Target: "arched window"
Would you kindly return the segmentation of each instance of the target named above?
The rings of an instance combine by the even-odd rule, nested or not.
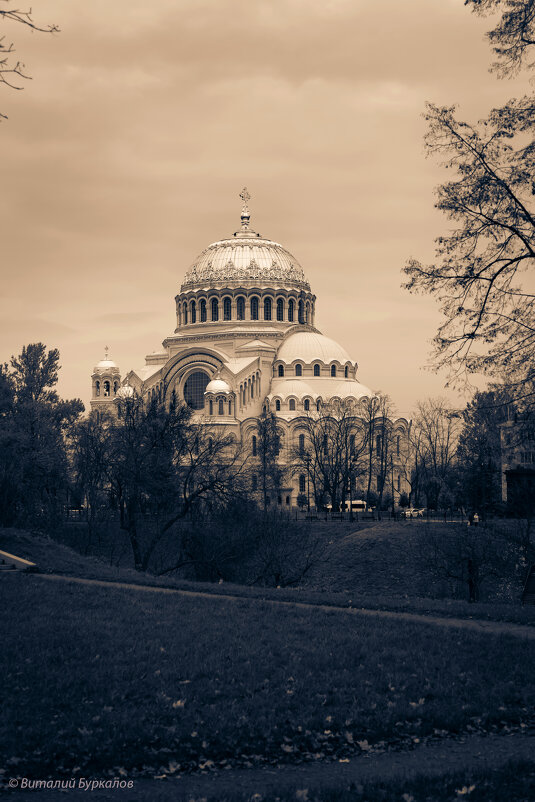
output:
[[[225,297],[223,301],[223,318],[226,322],[231,320],[231,300],[229,297]]]
[[[301,364],[297,364],[295,367],[295,375],[300,377],[301,375],[302,377],[302,368]]]
[[[289,404],[289,410],[291,411],[295,411],[296,407],[296,404],[295,399],[290,399]]]
[[[349,370],[348,366],[345,366],[345,372],[344,370],[345,378],[347,378],[349,377]]]
[[[319,398],[316,403],[316,408],[318,412],[321,410],[321,402]]]
[[[284,377],[284,367],[283,365],[279,365],[278,368],[278,376],[280,377]]]
[[[300,454],[303,454],[305,449],[305,435],[300,433],[298,443],[299,441],[299,450]]]
[[[323,446],[324,454],[327,455],[328,453],[328,436],[326,433],[323,438]]]
[[[105,382],[104,380],[104,393],[103,393],[105,397],[109,397],[110,395],[110,382],[106,380]]]
[[[257,455],[257,439],[256,435],[253,435],[252,440],[252,455],[255,456]]]
[[[284,319],[284,302],[282,298],[278,298],[280,299],[277,299],[276,310],[276,317],[277,321],[283,321]]]
[[[240,320],[245,320],[245,298],[244,298],[240,296],[237,300],[237,319]]]
[[[223,414],[224,416],[224,403],[222,399],[219,399],[218,404],[218,414],[222,416]]]
[[[95,384],[95,394],[97,397],[100,396],[100,381],[97,380]]]
[[[294,317],[295,301],[291,298],[288,302],[288,319],[289,323],[294,321]]]
[[[299,300],[298,309],[298,321],[300,324],[304,324],[305,320],[304,314],[304,304],[303,300]]]
[[[232,415],[232,402],[230,399],[228,402],[228,410],[229,416]]]
[[[353,434],[350,435],[349,443],[350,453],[353,454],[354,454],[355,448],[355,435]]]
[[[196,371],[188,376],[183,388],[184,398],[188,406],[194,409],[199,410],[204,408],[204,392],[208,383],[209,379],[208,375],[202,371]]]
[[[211,399],[209,402],[209,413],[212,417],[213,413],[213,402]]]
[[[258,483],[257,476],[258,475],[254,474],[252,476],[252,482],[251,486],[252,488],[252,492],[257,491],[258,487]]]
[[[305,399],[304,404],[304,409],[307,413],[310,409],[310,403],[309,399]]]
[[[264,320],[270,321],[271,320],[272,312],[272,303],[271,298],[267,297],[264,300]]]
[[[183,319],[184,325],[187,325],[188,321],[188,313],[187,304],[188,303],[184,302],[183,307]]]
[[[259,305],[257,297],[252,297],[250,303],[250,308],[251,320],[258,320],[259,314]]]
[[[195,323],[196,321],[196,304],[195,300],[192,300],[190,306],[191,323]]]
[[[218,301],[215,297],[211,302],[211,317],[212,321],[218,321],[219,316],[219,312]]]
[[[251,390],[252,396],[254,399],[255,395],[255,377],[253,374],[251,384]]]
[[[314,375],[315,377],[319,377],[320,375],[320,366],[319,364],[315,364],[314,367],[313,372],[314,370]]]
[[[281,403],[280,400],[276,400],[275,408],[277,412],[280,411],[281,407]]]
[[[305,320],[307,324],[309,323],[310,319],[310,303],[308,302],[307,301],[305,315]]]
[[[299,492],[301,493],[305,493],[306,491],[306,478],[304,474],[300,474],[299,477]]]
[[[117,394],[118,386],[118,382],[116,381],[114,381],[113,386],[113,392],[115,396]]]
[[[337,370],[336,369],[336,365],[331,365],[331,377],[336,377]]]
[[[396,453],[398,457],[400,454],[400,436],[397,436],[396,441]]]
[[[200,308],[200,322],[206,322],[207,319],[207,315],[206,300],[202,298],[199,304]]]

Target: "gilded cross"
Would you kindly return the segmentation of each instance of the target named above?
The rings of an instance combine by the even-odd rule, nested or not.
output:
[[[109,348],[106,344],[105,349],[105,359],[108,360],[108,356]]]

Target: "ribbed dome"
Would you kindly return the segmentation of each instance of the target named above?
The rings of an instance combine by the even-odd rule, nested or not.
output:
[[[297,260],[280,244],[261,237],[251,230],[247,229],[238,232],[231,238],[223,239],[213,243],[201,253],[185,276],[181,288],[182,292],[187,290],[231,285],[246,286],[268,283],[280,287],[294,287],[310,291],[310,286]]]
[[[337,362],[343,365],[348,362],[355,364],[343,347],[333,340],[317,332],[305,331],[292,334],[283,342],[275,358],[289,365],[296,360],[309,364],[318,361],[328,365],[333,362]]]

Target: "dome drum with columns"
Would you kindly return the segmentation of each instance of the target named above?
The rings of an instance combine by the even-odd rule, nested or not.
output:
[[[173,395],[188,404],[200,421],[222,426],[244,442],[249,439],[264,408],[273,412],[279,421],[283,460],[303,417],[335,398],[357,410],[364,399],[374,394],[357,379],[358,364],[338,343],[322,334],[315,326],[315,297],[299,263],[282,245],[262,237],[251,229],[248,202],[250,197],[246,189],[241,194],[243,204],[240,229],[231,237],[216,241],[202,252],[186,274],[176,298],[176,329],[164,341],[162,350],[148,355],[142,368],[128,371],[121,384],[143,397],[169,403]],[[91,409],[114,408],[114,397],[118,394],[121,376],[118,367],[108,359],[94,367]],[[285,503],[295,505],[300,485],[296,484],[284,490]],[[110,394],[103,395],[104,385]]]

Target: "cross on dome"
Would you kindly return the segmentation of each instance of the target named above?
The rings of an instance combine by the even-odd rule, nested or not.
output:
[[[244,187],[239,196],[242,199],[243,203],[241,215],[241,219],[242,229],[247,229],[249,225],[250,218],[250,214],[248,206],[248,202],[251,197],[246,187]]]

